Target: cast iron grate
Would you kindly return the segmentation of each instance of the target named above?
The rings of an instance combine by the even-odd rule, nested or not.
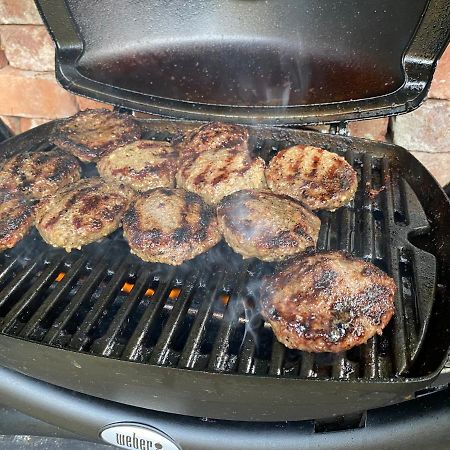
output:
[[[311,354],[287,349],[275,339],[270,328],[258,313],[259,282],[263,276],[273,271],[275,266],[254,260],[244,261],[223,243],[192,261],[175,268],[159,264],[148,264],[131,255],[120,231],[99,242],[68,254],[45,244],[35,230],[15,248],[0,255],[0,333],[72,351],[147,364],[203,371],[297,378],[346,379],[389,379],[406,373],[421,345],[429,318],[434,295],[435,257],[409,244],[407,235],[427,232],[428,223],[420,203],[410,187],[391,167],[389,159],[378,154],[348,150],[342,153],[358,172],[359,186],[355,199],[348,205],[335,212],[320,212],[321,226],[318,250],[342,249],[371,261],[394,277],[399,287],[396,303],[396,315],[382,335],[372,338],[367,344],[339,354]],[[254,150],[267,160],[280,149],[294,143],[286,130],[287,140],[255,139]],[[167,138],[171,136],[151,130],[148,137]],[[96,170],[92,167],[85,166],[88,173]]]

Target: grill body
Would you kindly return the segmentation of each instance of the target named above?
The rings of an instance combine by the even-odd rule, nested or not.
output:
[[[359,349],[332,356],[317,355],[287,350],[278,343],[257,312],[258,281],[275,267],[255,261],[244,261],[223,245],[176,269],[162,265],[145,263],[130,255],[120,233],[71,254],[49,248],[35,233],[2,257],[0,280],[0,360],[4,366],[56,385],[117,402],[172,413],[229,420],[260,421],[315,419],[356,412],[405,400],[430,384],[444,366],[450,338],[445,332],[448,301],[449,244],[446,233],[450,212],[445,195],[419,163],[403,149],[386,144],[297,130],[254,128],[252,132],[253,151],[268,159],[281,148],[304,142],[340,151],[359,173],[359,190],[352,204],[333,213],[321,213],[322,224],[318,249],[343,249],[370,260],[391,274],[399,286],[395,318],[382,337],[375,337]],[[47,137],[50,124],[3,143],[3,155],[28,150],[49,148]],[[146,137],[168,139],[193,126],[189,122],[145,121]],[[85,166],[85,173],[93,172],[92,166]]]

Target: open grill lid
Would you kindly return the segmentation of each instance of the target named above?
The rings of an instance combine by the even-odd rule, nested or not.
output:
[[[66,89],[78,94],[131,109],[172,117],[252,123],[291,124],[311,124],[355,120],[404,113],[418,107],[428,91],[437,60],[445,48],[450,35],[450,0],[444,0],[280,0],[227,0],[168,1],[160,0],[105,0],[101,2],[86,0],[35,0],[56,44],[56,77]]]

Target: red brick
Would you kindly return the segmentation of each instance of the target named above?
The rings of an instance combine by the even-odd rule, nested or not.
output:
[[[103,109],[101,108],[112,110],[113,106],[112,105],[100,102],[94,100],[79,96],[77,96],[77,100],[80,110],[91,109]]]
[[[59,86],[55,79],[53,74],[49,73],[23,71],[7,66],[0,71],[0,114],[24,117],[35,117],[50,118],[65,117],[73,114],[78,111],[78,107],[75,97]]]
[[[20,132],[24,132],[37,126],[47,123],[51,119],[35,118],[21,118],[20,121]]]
[[[393,138],[395,143],[402,146],[411,151],[434,152],[450,152],[450,101],[438,100],[427,100],[423,105],[416,110],[410,113],[395,117],[392,122]]]
[[[45,27],[36,25],[6,25],[0,27],[0,34],[2,46],[10,65],[17,68],[25,70],[44,71],[54,71],[54,45]]]
[[[33,0],[0,0],[0,23],[5,24],[41,24],[42,22]]]
[[[7,59],[4,51],[0,49],[0,69],[1,69],[7,65],[8,65],[8,61]]]
[[[378,119],[350,122],[348,125],[349,133],[353,136],[374,140],[379,141],[384,141],[386,138],[389,120],[388,118],[380,118]]]
[[[0,115],[0,119],[6,124],[13,133],[14,134],[18,134],[21,132],[20,125],[20,119],[19,117],[7,116]]]
[[[430,90],[428,94],[430,98],[445,99],[450,100],[450,45],[443,55],[438,63],[436,71],[434,75]]]
[[[447,185],[450,181],[450,152],[442,153],[411,152],[430,172],[437,180],[441,185]]]

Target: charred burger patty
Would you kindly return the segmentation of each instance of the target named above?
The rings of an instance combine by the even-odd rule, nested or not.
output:
[[[118,148],[108,155],[102,158],[97,164],[97,168],[101,176],[107,180],[124,183],[135,190],[143,192],[158,187],[175,187],[175,176],[178,165],[178,154],[169,143],[165,142],[148,140],[138,140],[134,142]]]
[[[267,261],[278,261],[300,253],[308,249],[315,249],[320,229],[320,219],[307,209],[299,202],[287,196],[275,194],[269,191],[255,190],[241,190],[223,198],[219,204],[217,210],[219,225],[226,241],[234,250],[246,258],[255,257]]]
[[[27,196],[38,199],[48,196],[63,186],[73,183],[79,180],[81,176],[81,168],[76,158],[59,149],[44,152],[22,153],[11,158],[5,163],[0,172],[0,189],[13,190],[20,192]]]
[[[266,279],[262,286],[261,297],[262,314],[269,322],[277,339],[287,347],[312,352],[340,352],[364,343],[376,333],[380,334],[391,318],[394,312],[394,297],[397,289],[393,279],[369,262],[351,257],[342,252],[328,252],[305,257],[299,259],[273,276]]]
[[[264,172],[265,165],[263,160],[259,157],[255,158],[251,157],[248,152],[233,148],[235,149],[222,149],[214,151],[206,151],[186,162],[182,165],[176,176],[177,186],[199,194],[208,204],[216,204],[225,196],[242,189],[251,188],[257,189],[266,187]]]
[[[295,198],[314,210],[320,209],[333,210],[349,202],[353,197],[357,188],[357,174],[344,158],[336,154],[317,147],[302,145],[297,145],[281,151],[271,160],[265,174],[269,188],[274,192],[287,195]]]
[[[68,151],[83,161],[89,162],[96,161],[103,156],[111,152],[118,147],[133,141],[139,138],[141,134],[139,127],[131,116],[111,111],[99,109],[82,111],[75,115],[55,124],[50,140],[52,142],[59,147]]]
[[[119,227],[123,216],[133,196],[132,191],[122,186],[110,184],[100,178],[83,179],[72,185],[64,187],[51,196],[41,201],[36,210],[36,226],[41,235],[46,242],[56,247],[61,247],[69,251],[95,241],[111,233]]]
[[[34,222],[33,212],[33,208],[27,199],[22,195],[20,193],[8,191],[2,191],[0,194],[0,252],[13,247],[28,233]]]
[[[166,263],[172,265],[178,265],[208,250],[219,242],[221,238],[214,209],[203,201],[201,197],[196,194],[180,189],[157,188],[157,189],[141,194],[125,215],[123,223],[124,235],[128,241],[132,252],[145,261]]]

